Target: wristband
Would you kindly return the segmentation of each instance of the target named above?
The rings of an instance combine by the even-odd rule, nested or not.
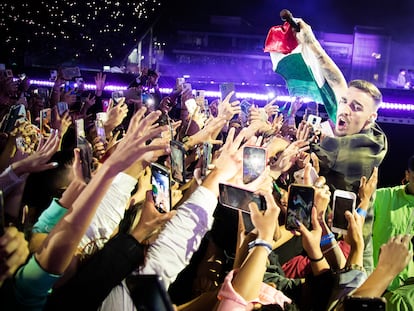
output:
[[[256,239],[256,240],[249,242],[248,247],[250,252],[254,247],[260,246],[264,246],[267,251],[269,255],[272,251],[272,247],[271,244],[264,240],[260,239]]]
[[[335,240],[335,236],[331,231],[329,234],[322,236],[320,243],[320,247],[325,246],[331,243]]]
[[[365,218],[367,214],[367,211],[359,207],[356,209],[356,212],[361,216]]]
[[[324,259],[324,255],[322,253],[322,256],[320,258],[316,259],[314,259],[308,256],[308,259],[312,262],[318,262],[323,260]]]

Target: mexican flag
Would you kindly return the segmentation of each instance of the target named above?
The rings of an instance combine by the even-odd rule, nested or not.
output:
[[[323,75],[317,59],[313,52],[305,45],[298,44],[294,31],[287,21],[283,25],[273,26],[269,31],[265,43],[264,52],[269,52],[273,66],[273,70],[285,79],[290,96],[306,97],[311,99],[318,103],[324,104],[329,117],[334,120],[336,117],[336,100],[333,91],[325,79]]]

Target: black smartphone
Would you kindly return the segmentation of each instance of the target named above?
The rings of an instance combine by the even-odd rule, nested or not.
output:
[[[161,277],[155,274],[140,274],[136,275],[131,275],[126,278],[126,282],[130,291],[131,297],[137,310],[148,311],[174,311],[174,309],[171,300],[164,284]]]
[[[161,213],[165,213],[171,211],[171,188],[170,171],[165,167],[157,163],[151,163],[151,177],[152,191],[154,203],[157,210]]]
[[[235,91],[235,87],[234,83],[228,82],[224,83],[222,83],[219,85],[219,89],[222,101],[225,99],[230,92]],[[231,97],[230,99],[230,103],[236,101],[237,99],[235,92]]]
[[[201,173],[204,178],[207,175],[208,167],[211,163],[212,159],[212,144],[208,142],[204,142],[206,143],[203,143],[202,158],[202,166]]]
[[[248,205],[251,202],[255,202],[258,206],[259,210],[263,211],[266,210],[266,203],[264,197],[253,192],[249,190],[242,188],[229,184],[219,183],[219,202],[224,206],[238,210],[246,213],[250,213]]]
[[[249,183],[259,177],[263,172],[265,170],[267,158],[266,153],[266,149],[261,147],[251,146],[243,146],[243,183]]]
[[[4,234],[5,230],[5,223],[4,206],[4,199],[3,192],[4,191],[0,190],[0,236],[2,236]]]
[[[181,184],[184,184],[186,180],[185,159],[185,152],[184,145],[180,141],[172,140],[170,142],[171,153],[170,157],[171,161],[171,171],[172,179],[177,182]]]
[[[80,150],[80,155],[82,167],[82,171],[85,182],[88,183],[92,177],[91,174],[93,165],[92,154],[93,153],[92,146],[86,138],[84,127],[84,119],[75,119],[76,131],[76,140],[77,146]]]
[[[311,230],[312,226],[311,219],[311,214],[312,208],[314,204],[314,189],[312,186],[308,186],[297,184],[290,184],[288,190],[288,200],[286,222],[286,230],[297,230],[299,227],[296,222],[297,220],[301,222],[307,229]]]
[[[344,310],[347,311],[371,311],[386,310],[386,299],[383,297],[368,297],[350,296],[346,296],[344,299]]]
[[[354,192],[336,189],[333,195],[333,212],[332,225],[331,230],[336,233],[347,234],[348,221],[345,216],[345,213],[348,209],[351,213],[355,210],[357,197]]]
[[[20,120],[24,121],[27,120],[26,109],[24,105],[22,104],[18,104],[11,106],[7,115],[4,119],[1,125],[1,132],[8,133],[10,133],[15,127],[17,121]]]

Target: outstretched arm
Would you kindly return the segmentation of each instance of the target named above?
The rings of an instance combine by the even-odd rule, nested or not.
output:
[[[338,103],[341,97],[347,89],[347,83],[345,78],[343,74],[339,68],[336,64],[326,52],[316,38],[312,30],[310,25],[309,25],[301,19],[299,19],[298,22],[300,26],[300,32],[296,33],[296,37],[299,43],[310,48],[310,49],[315,55],[321,67],[324,76],[330,86],[333,90],[335,94]]]

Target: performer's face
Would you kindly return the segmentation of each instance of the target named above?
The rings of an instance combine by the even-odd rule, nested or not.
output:
[[[337,118],[335,128],[335,134],[338,136],[344,136],[358,133],[365,129],[369,128],[374,122],[377,116],[375,105],[373,98],[367,93],[354,87],[350,87],[345,95],[341,99],[338,105]]]

